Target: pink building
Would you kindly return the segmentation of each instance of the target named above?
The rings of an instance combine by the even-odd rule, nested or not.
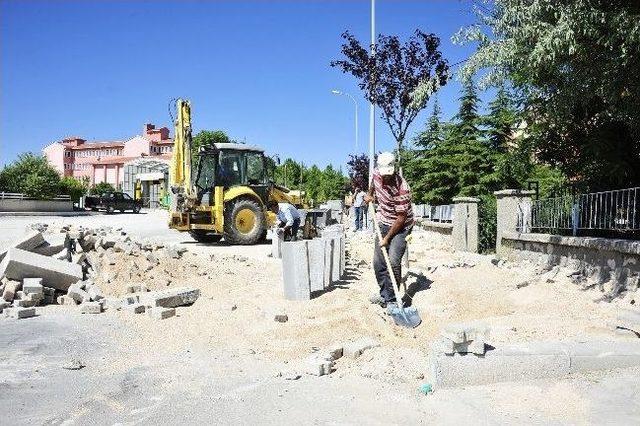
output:
[[[79,137],[69,137],[57,142],[52,143],[44,148],[43,152],[53,166],[64,176],[72,176],[78,178],[88,177],[92,185],[104,182],[110,183],[117,188],[121,187],[124,175],[123,170],[124,164],[143,157],[154,158],[166,160],[170,158],[174,141],[169,136],[169,131],[167,127],[157,128],[152,124],[144,124],[142,135],[137,135],[126,141],[103,141],[89,142]]]

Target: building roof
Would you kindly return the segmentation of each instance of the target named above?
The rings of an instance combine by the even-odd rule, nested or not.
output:
[[[87,150],[91,149],[112,148],[124,148],[124,141],[98,141],[96,142],[86,142],[81,145],[76,146],[68,147],[68,149],[75,150]]]
[[[162,145],[173,144],[173,139],[164,139],[166,140],[155,141],[151,141],[152,144],[157,144]]]

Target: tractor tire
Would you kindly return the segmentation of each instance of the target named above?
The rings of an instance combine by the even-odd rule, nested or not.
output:
[[[188,232],[192,238],[198,242],[205,243],[215,243],[219,242],[223,236],[215,234],[211,234],[204,230],[192,230]]]
[[[266,230],[266,220],[265,215],[259,202],[250,198],[239,198],[230,202],[225,208],[224,231],[225,241],[231,244],[249,245],[256,244]]]

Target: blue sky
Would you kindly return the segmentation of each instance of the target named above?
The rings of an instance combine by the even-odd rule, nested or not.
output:
[[[340,57],[341,32],[349,29],[362,41],[369,41],[370,4],[368,0],[334,1],[79,1],[40,1],[0,0],[0,164],[6,164],[23,151],[40,151],[46,144],[73,134],[92,140],[123,140],[140,133],[144,121],[172,127],[166,106],[171,98],[182,97],[192,100],[194,129],[224,129],[231,137],[262,146],[270,153],[324,166],[329,163],[340,166],[354,149],[353,104],[348,98],[330,94],[334,88],[354,94],[360,106],[360,149],[368,144],[368,107],[353,78],[329,66],[329,62]],[[454,45],[449,38],[462,26],[474,23],[471,1],[444,0],[420,1],[376,0],[376,32],[407,37],[417,28],[440,36],[444,55],[453,64],[469,56],[472,47]],[[446,118],[455,113],[460,85],[455,80],[441,90],[439,96]],[[377,118],[377,150],[393,149],[393,140],[384,122]],[[421,129],[432,105],[411,126],[410,136]]]

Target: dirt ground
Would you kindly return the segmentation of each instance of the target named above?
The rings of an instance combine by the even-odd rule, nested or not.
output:
[[[189,285],[201,289],[201,297],[190,307],[177,308],[177,317],[157,322],[144,315],[110,311],[96,317],[80,316],[75,307],[51,306],[39,308],[39,317],[19,322],[0,321],[0,362],[18,365],[28,357],[33,364],[62,361],[48,353],[26,355],[18,342],[31,342],[38,327],[52,327],[51,336],[74,334],[64,350],[65,356],[84,356],[88,377],[77,382],[79,388],[109,383],[106,377],[140,377],[138,392],[160,392],[163,403],[149,403],[145,412],[132,409],[142,396],[129,396],[116,404],[102,392],[80,393],[92,401],[82,409],[61,404],[54,414],[40,412],[27,402],[11,410],[19,423],[64,423],[92,424],[96,420],[91,410],[99,400],[104,423],[154,423],[164,418],[169,403],[196,404],[201,409],[182,413],[181,423],[337,423],[448,423],[473,420],[485,424],[589,424],[607,422],[630,424],[640,421],[640,369],[628,369],[567,378],[441,390],[427,396],[418,393],[419,385],[431,382],[428,359],[430,347],[442,327],[450,323],[480,320],[491,325],[491,345],[539,340],[625,339],[614,334],[606,324],[614,319],[618,308],[631,302],[630,298],[600,303],[601,292],[573,284],[564,269],[545,272],[537,265],[526,263],[493,264],[490,256],[451,253],[433,248],[428,235],[417,230],[410,245],[411,271],[422,271],[425,277],[410,276],[406,284],[414,295],[412,300],[424,323],[413,331],[396,327],[382,309],[369,303],[367,298],[377,290],[371,264],[372,236],[365,233],[349,234],[347,273],[345,279],[308,302],[293,302],[283,299],[281,260],[269,258],[270,246],[239,247],[198,245],[187,236],[167,230],[162,213],[150,212],[147,216],[115,215],[107,223],[125,228],[133,237],[177,243],[188,250],[181,259],[164,259],[149,268],[146,259],[118,253],[110,254],[98,282],[105,293],[120,296],[131,283],[143,283],[151,289]],[[341,358],[330,376],[318,377],[303,375],[297,380],[286,380],[299,371],[302,359],[335,343],[344,343],[363,337],[375,338],[382,344],[355,360]],[[21,399],[5,392],[25,392],[33,381],[5,370],[0,376],[0,403]],[[4,218],[0,218],[0,231],[17,233],[26,223],[37,222],[39,218]],[[105,216],[75,218],[52,218],[49,223],[104,224]],[[40,391],[55,403],[55,388],[53,384]],[[286,323],[274,322],[275,314],[288,314]],[[277,405],[279,415],[264,411]],[[89,344],[100,350],[85,350]]]

